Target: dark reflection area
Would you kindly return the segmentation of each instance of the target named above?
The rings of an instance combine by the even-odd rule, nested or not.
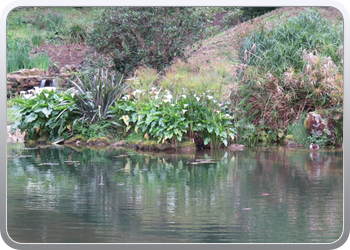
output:
[[[265,147],[249,148],[239,152],[221,150],[201,151],[187,154],[143,152],[121,149],[101,149],[58,147],[51,146],[32,148],[19,144],[8,144],[7,155],[8,167],[7,184],[7,225],[9,237],[18,242],[49,242],[144,243],[148,242],[181,243],[255,243],[264,242],[329,243],[337,240],[342,235],[343,219],[343,152],[338,150],[321,150],[314,152],[304,149],[290,149],[282,147]]]

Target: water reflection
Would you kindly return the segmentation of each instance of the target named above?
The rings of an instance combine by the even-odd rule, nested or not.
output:
[[[342,233],[343,209],[343,179],[342,168],[343,152],[320,150],[318,154],[311,154],[309,150],[274,147],[264,147],[235,152],[221,150],[196,152],[191,154],[157,153],[142,153],[133,151],[112,149],[94,150],[87,148],[50,147],[26,148],[17,144],[8,146],[8,233],[13,240],[23,242],[216,242],[332,242],[338,239]]]

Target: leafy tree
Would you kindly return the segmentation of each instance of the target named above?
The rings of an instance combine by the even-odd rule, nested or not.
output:
[[[186,47],[198,41],[204,29],[205,16],[194,8],[188,7],[112,7],[102,9],[94,23],[92,29],[88,32],[87,43],[98,51],[113,57],[116,69],[122,73],[129,72],[139,65],[144,65],[161,70],[168,65],[175,58],[184,58]]]
[[[241,7],[242,15],[242,19],[245,21],[252,19],[265,14],[266,13],[272,11],[278,7],[243,7],[242,9]]]

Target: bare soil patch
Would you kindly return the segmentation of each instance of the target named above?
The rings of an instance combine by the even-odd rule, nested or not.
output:
[[[73,65],[77,66],[82,65],[86,56],[86,52],[90,49],[90,47],[84,44],[70,44],[58,45],[48,44],[44,44],[37,48],[36,48],[34,53],[47,52],[50,58],[53,65],[50,68],[50,70],[58,70],[62,67],[66,65]]]

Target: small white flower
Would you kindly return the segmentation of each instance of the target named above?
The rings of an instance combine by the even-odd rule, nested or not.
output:
[[[174,105],[176,104],[171,104],[172,107],[176,106]]]
[[[184,104],[185,109],[188,105],[189,104]]]
[[[225,118],[227,119],[231,117],[227,114],[225,114]]]
[[[196,97],[197,101],[200,101],[200,98],[198,97]]]
[[[126,100],[130,99],[130,95],[126,95],[121,98],[125,100]]]
[[[123,117],[122,115],[122,118],[124,122],[128,127],[129,123],[129,116],[128,115],[124,115]]]
[[[188,110],[185,109],[182,109],[181,114],[186,114],[184,113]]]
[[[47,99],[49,96],[49,94],[45,93],[44,94]]]
[[[142,93],[142,91],[138,89],[134,91],[133,90],[132,95],[136,96],[134,95],[137,95],[135,94]]]
[[[209,96],[207,96],[209,100],[213,99],[213,96],[207,95]]]
[[[182,95],[183,98],[186,98],[186,95]]]

